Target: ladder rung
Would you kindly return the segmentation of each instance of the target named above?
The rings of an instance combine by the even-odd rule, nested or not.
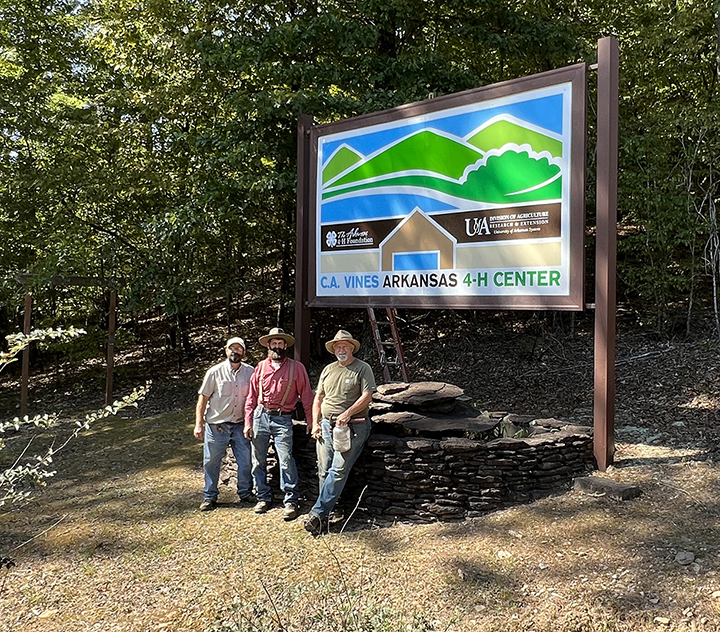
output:
[[[388,321],[378,321],[373,307],[368,307],[367,309],[375,340],[376,347],[380,357],[380,361],[386,381],[391,381],[390,369],[399,370],[402,374],[403,381],[408,381],[406,364],[404,359],[399,335],[397,329],[397,318],[394,308],[386,308]],[[379,332],[379,325],[389,325],[391,329],[390,334],[393,340],[387,341],[383,341]],[[388,359],[385,349],[393,348],[395,353],[390,352],[392,359]]]

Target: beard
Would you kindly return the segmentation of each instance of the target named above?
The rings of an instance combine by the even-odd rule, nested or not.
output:
[[[346,362],[350,356],[346,353],[342,352],[343,353],[339,353],[335,354],[337,358],[340,362]]]
[[[236,364],[237,364],[241,363],[243,356],[242,354],[238,353],[230,353],[228,357],[231,363]]]
[[[268,348],[268,357],[272,360],[281,361],[286,357],[287,353],[287,349],[278,349]]]

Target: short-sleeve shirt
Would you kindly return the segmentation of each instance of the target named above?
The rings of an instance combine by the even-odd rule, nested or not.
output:
[[[326,366],[321,373],[316,393],[324,395],[321,406],[321,414],[325,418],[342,413],[358,400],[363,393],[376,391],[376,383],[371,367],[366,363],[356,358],[348,366],[341,366],[338,361]],[[358,417],[368,416],[369,406],[353,416]]]
[[[250,378],[253,373],[253,368],[245,363],[241,363],[237,370],[234,370],[229,359],[210,368],[207,372],[198,393],[210,399],[205,412],[205,421],[209,424],[234,423],[243,423],[245,400],[248,394]]]

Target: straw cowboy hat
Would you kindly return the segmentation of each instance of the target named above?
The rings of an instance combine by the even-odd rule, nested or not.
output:
[[[325,344],[327,350],[332,354],[334,354],[334,349],[335,343],[342,341],[346,341],[352,343],[354,349],[353,353],[356,353],[360,347],[360,343],[355,339],[352,336],[348,331],[344,330],[339,330],[333,339],[329,341]]]
[[[295,340],[293,336],[284,332],[283,328],[276,328],[271,328],[268,334],[263,336],[259,338],[259,342],[263,347],[268,347],[270,339],[281,339],[285,341],[288,347],[294,345]]]

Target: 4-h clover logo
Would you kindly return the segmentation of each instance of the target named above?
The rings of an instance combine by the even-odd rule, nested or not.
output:
[[[337,244],[337,235],[335,231],[329,231],[326,236],[326,243],[330,248],[334,248]]]

